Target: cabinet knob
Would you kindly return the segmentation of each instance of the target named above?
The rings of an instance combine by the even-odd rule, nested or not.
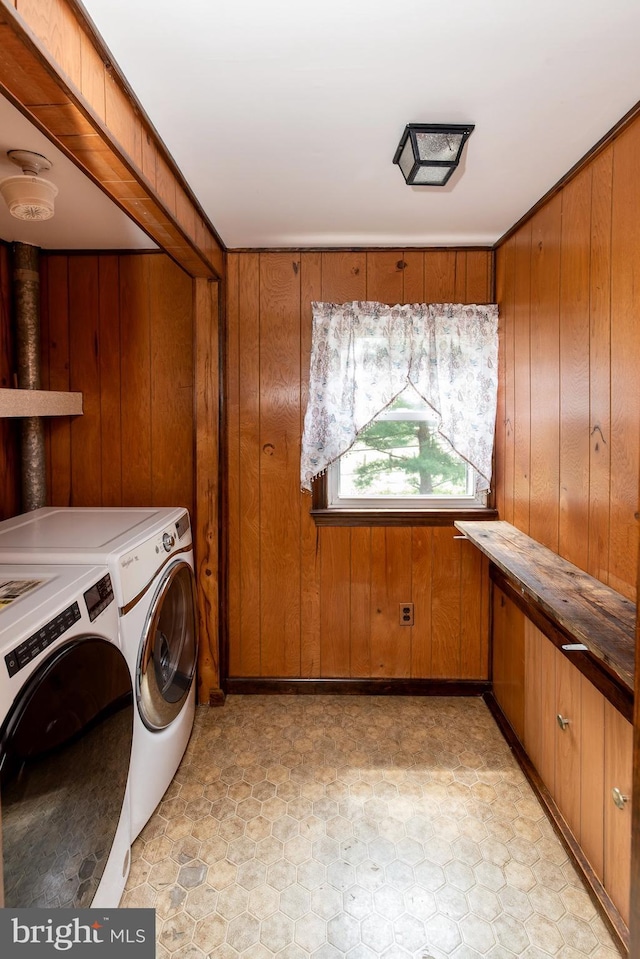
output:
[[[622,793],[620,789],[615,786],[612,790],[612,798],[614,803],[618,809],[624,809],[625,805],[628,801],[628,797]]]
[[[556,717],[558,725],[562,731],[565,731],[569,724],[570,724],[570,720],[564,717],[560,714],[557,714],[557,717]]]

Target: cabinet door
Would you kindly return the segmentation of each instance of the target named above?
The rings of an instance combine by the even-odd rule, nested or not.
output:
[[[493,662],[493,691],[497,701],[521,742],[524,740],[524,615],[515,605],[498,587],[493,586],[493,630],[492,634]]]
[[[525,662],[525,748],[541,777],[553,796],[555,792],[555,778],[556,700],[555,675],[557,652],[555,648],[537,628],[526,618],[524,628]]]
[[[554,647],[555,659],[556,712],[555,747],[555,781],[554,798],[565,820],[576,838],[580,838],[581,813],[581,675],[565,656]]]
[[[541,727],[542,717],[541,694],[541,634],[527,618],[524,625],[525,669],[525,690],[524,705],[525,735],[524,744],[529,757],[539,772],[542,749],[542,740]]]
[[[605,698],[585,677],[580,674],[581,686],[581,797],[580,810],[581,822],[579,839],[584,852],[597,876],[602,879],[604,871],[604,725]]]
[[[629,921],[631,834],[631,797],[633,742],[633,727],[610,703],[605,702],[605,809],[604,832],[604,885],[627,925]],[[617,796],[620,806],[614,801],[613,790],[618,790]],[[623,803],[621,797],[628,797]]]

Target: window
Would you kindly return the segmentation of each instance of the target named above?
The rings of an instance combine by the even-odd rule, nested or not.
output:
[[[432,304],[388,305],[375,302],[355,302],[343,304],[313,303],[313,328],[308,395],[301,449],[301,487],[313,493],[312,515],[318,525],[451,525],[455,518],[497,515],[478,491],[490,488],[497,391],[498,348],[497,305]]]
[[[486,505],[486,494],[476,494],[476,473],[437,431],[439,418],[410,386],[360,434],[350,449],[329,468],[327,484],[327,508],[366,509],[398,509],[402,510],[482,507]]]

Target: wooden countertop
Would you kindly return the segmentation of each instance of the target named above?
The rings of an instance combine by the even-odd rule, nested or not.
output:
[[[570,637],[572,642],[583,643],[591,654],[611,671],[633,695],[634,687],[636,605],[505,521],[456,521],[454,525],[471,542],[487,556],[521,594],[543,611],[550,620]]]

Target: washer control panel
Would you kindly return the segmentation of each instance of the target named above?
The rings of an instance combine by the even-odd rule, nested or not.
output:
[[[114,595],[112,583],[110,575],[108,573],[88,590],[83,593],[90,621],[93,622],[97,617],[114,599]]]
[[[75,602],[64,610],[16,647],[9,653],[5,655],[5,661],[9,676],[13,676],[35,658],[76,623],[81,617],[79,602]]]

